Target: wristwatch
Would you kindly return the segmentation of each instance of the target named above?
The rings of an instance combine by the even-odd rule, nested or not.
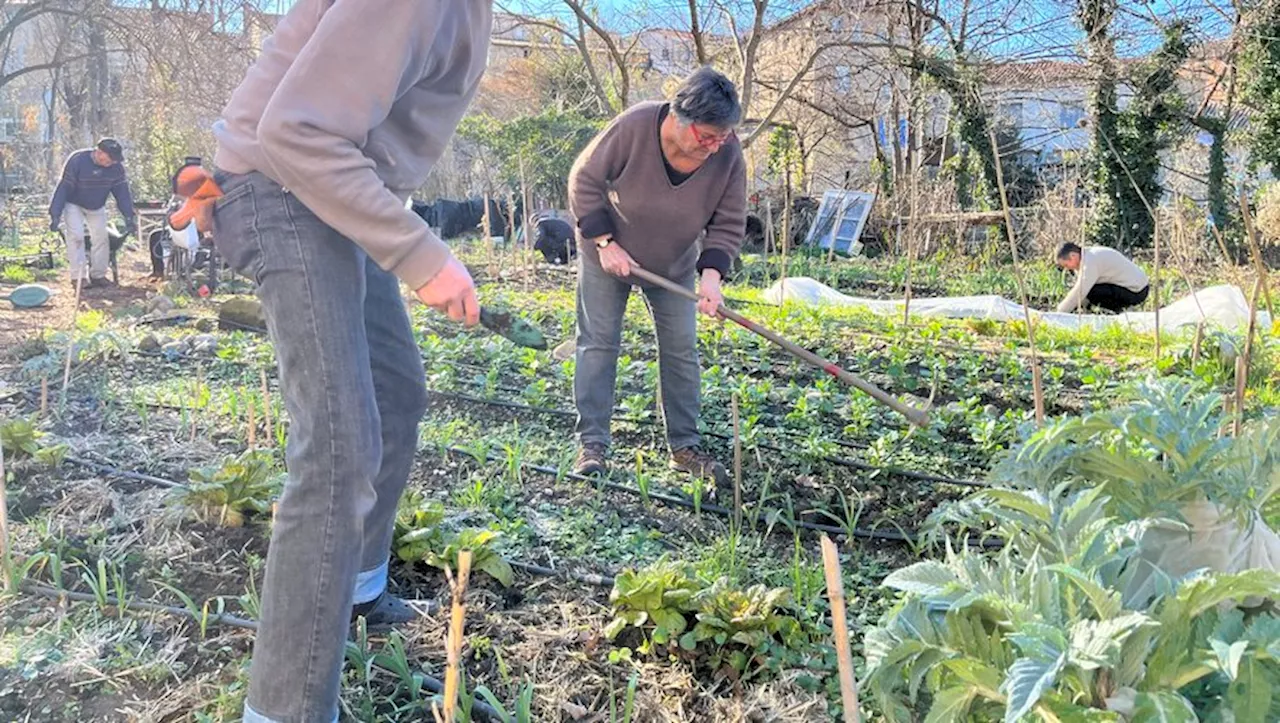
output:
[[[614,240],[610,237],[606,237],[601,239],[596,240],[595,243],[598,249],[602,249],[610,245]]]

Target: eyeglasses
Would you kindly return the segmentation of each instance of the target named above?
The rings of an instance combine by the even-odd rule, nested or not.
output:
[[[712,134],[700,132],[696,123],[689,125],[695,140],[701,147],[711,149],[716,148],[726,142],[734,136],[734,131],[730,130],[722,134]]]

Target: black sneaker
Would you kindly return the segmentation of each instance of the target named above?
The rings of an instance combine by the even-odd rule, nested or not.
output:
[[[597,443],[586,443],[580,447],[574,469],[575,473],[582,476],[601,475],[607,473],[607,450],[605,445]]]
[[[387,631],[396,626],[408,623],[421,617],[420,613],[403,600],[388,592],[384,591],[379,597],[371,601],[354,605],[351,616],[353,625],[361,615],[366,619],[366,630],[373,632]],[[428,601],[426,614],[433,614],[440,608],[436,601]]]

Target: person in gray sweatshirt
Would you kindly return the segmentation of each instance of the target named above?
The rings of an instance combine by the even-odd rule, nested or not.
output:
[[[740,249],[746,226],[746,172],[741,146],[733,132],[743,115],[735,86],[724,75],[704,67],[686,79],[671,102],[641,102],[619,115],[581,152],[569,175],[569,199],[580,241],[574,390],[579,448],[575,470],[580,474],[598,474],[606,471],[623,316],[632,287],[640,286],[655,323],[659,355],[659,385],[673,469],[725,483],[725,468],[701,448],[698,427],[700,408],[700,370],[697,352],[696,312],[715,317],[722,298],[721,285]],[[662,288],[647,285],[630,276],[633,265],[664,276],[692,290],[696,282],[702,299],[697,303]]]
[[[88,272],[90,286],[106,285],[110,259],[109,234],[106,204],[109,197],[114,197],[118,209],[125,219],[127,235],[136,231],[135,211],[125,169],[123,148],[117,140],[105,137],[94,147],[73,152],[68,158],[50,204],[50,229],[56,233],[65,224],[65,238],[72,284],[85,277],[85,242],[86,230],[90,242]]]
[[[423,303],[471,326],[479,320],[472,277],[446,246],[406,204],[439,159],[478,88],[486,63],[492,19],[491,0],[297,0],[275,29],[215,125],[214,180],[220,191],[211,213],[214,241],[230,265],[255,281],[277,357],[280,385],[291,423],[286,455],[288,474],[273,524],[243,719],[247,723],[324,723],[337,720],[341,669],[350,623],[361,615],[374,630],[416,618],[416,612],[388,590],[388,559],[396,508],[414,460],[420,419],[427,403],[423,365],[398,284],[405,283]]]

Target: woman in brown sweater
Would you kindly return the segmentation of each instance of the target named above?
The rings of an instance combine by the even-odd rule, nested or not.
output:
[[[569,176],[570,209],[578,220],[580,263],[577,302],[576,370],[574,384],[579,452],[575,471],[585,475],[606,470],[622,322],[631,287],[640,286],[654,318],[659,350],[660,386],[672,468],[724,482],[725,468],[702,450],[697,425],[700,409],[700,370],[696,347],[696,312],[715,317],[721,298],[720,286],[741,246],[746,221],[746,172],[741,147],[733,132],[742,116],[736,88],[724,75],[703,67],[684,82],[671,102],[640,102],[614,119],[581,153]],[[703,299],[697,304],[663,289],[645,285],[630,276],[633,265],[664,276],[691,289],[696,285]]]

